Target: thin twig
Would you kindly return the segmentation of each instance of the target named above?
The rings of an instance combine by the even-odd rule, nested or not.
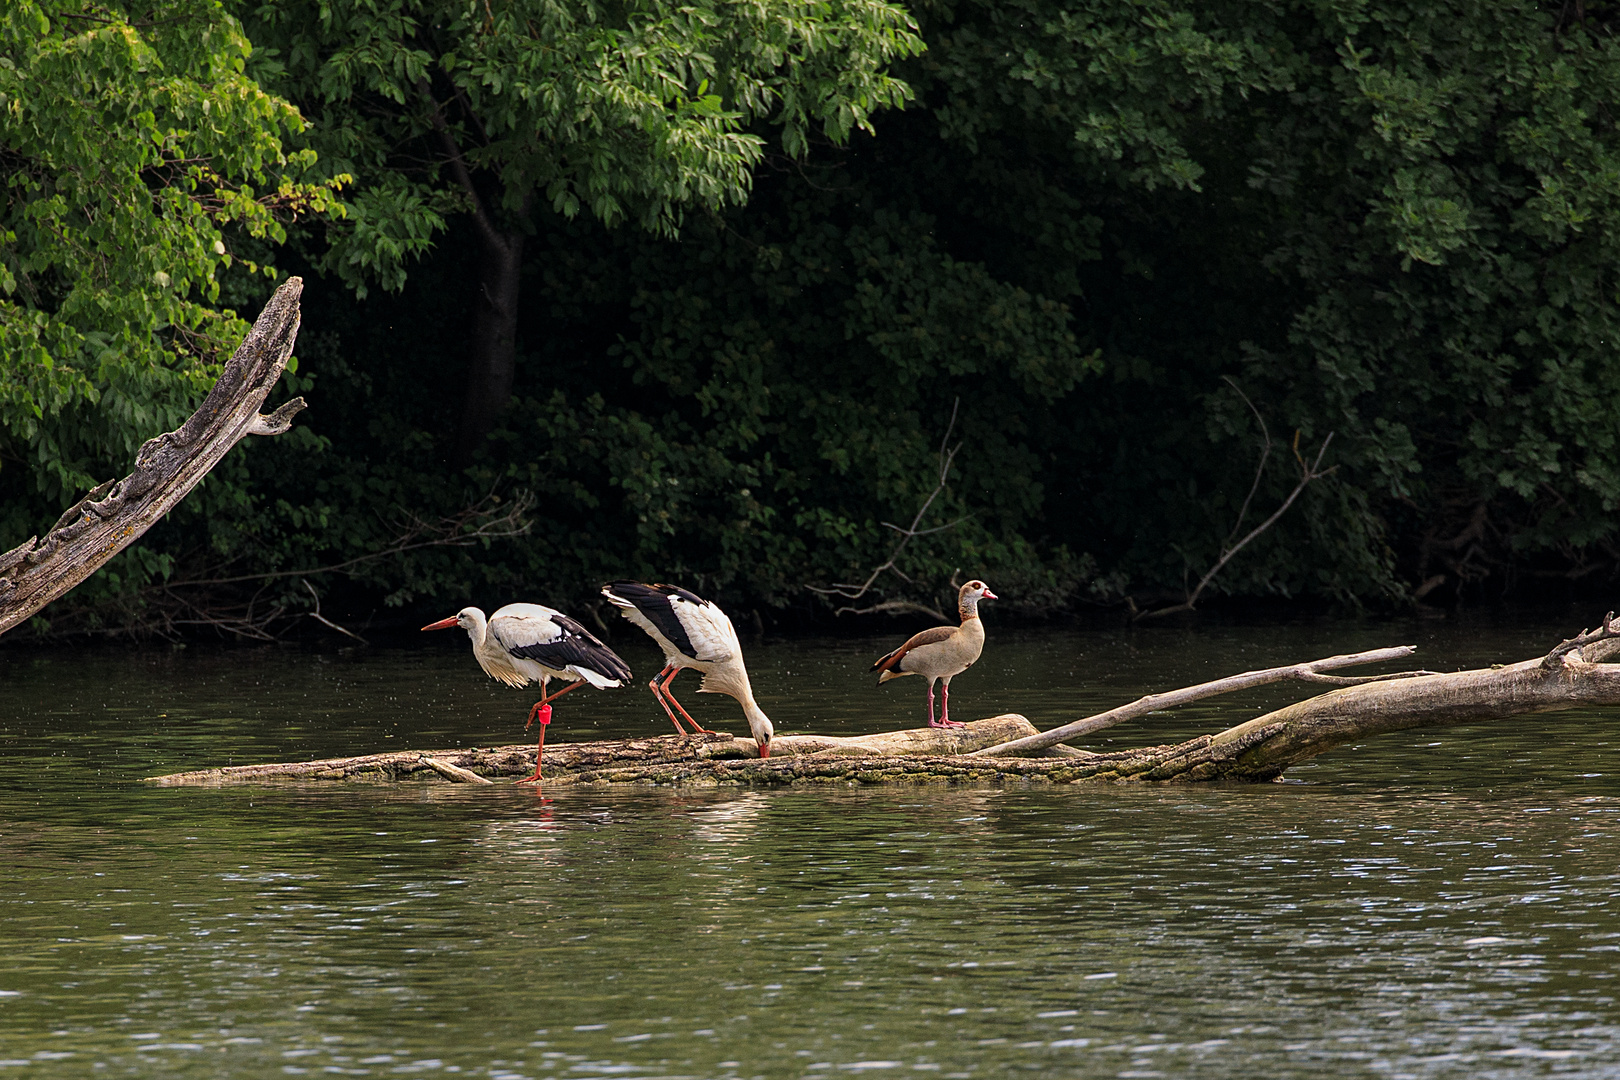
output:
[[[1260,427],[1263,439],[1262,451],[1250,489],[1241,507],[1235,523],[1223,545],[1223,549],[1229,547],[1238,533],[1260,484],[1273,445],[1268,426],[1258,409],[1230,375],[1222,378],[1228,383],[1246,404],[1254,415]]]
[[[891,572],[910,584],[910,579],[897,566],[898,559],[913,539],[952,529],[972,515],[965,515],[944,525],[923,529],[918,527],[934,502],[946,489],[952,464],[963,444],[948,445],[958,417],[960,397],[953,402],[953,409],[938,451],[939,466],[936,486],[922,503],[909,526],[904,528],[887,521],[879,523],[901,535],[885,561],[874,568],[863,583],[835,583],[829,587],[806,585],[806,590],[822,595],[857,600],[866,595],[885,572]],[[891,601],[861,610],[848,606],[837,609],[836,614],[853,613],[916,611],[928,613],[946,621],[945,617],[932,608],[904,601]]]
[[[1321,469],[1320,464],[1335,434],[1331,432],[1325,437],[1314,458],[1307,463],[1299,448],[1301,433],[1296,429],[1292,447],[1300,473],[1299,481],[1279,507],[1266,519],[1234,544],[1229,537],[1217,561],[1203,576],[1181,604],[1132,614],[1132,621],[1194,610],[1203,591],[1227,564],[1248,544],[1271,528],[1288,510],[1310,483],[1336,472],[1337,466]],[[1270,433],[1266,431],[1266,441],[1254,484],[1257,486],[1271,447]],[[1240,511],[1239,525],[1247,511],[1255,490],[1253,486]]]
[[[367,563],[423,548],[473,545],[481,540],[509,538],[527,534],[532,524],[525,515],[534,506],[534,495],[526,491],[518,491],[500,515],[490,518],[468,531],[462,531],[467,523],[488,512],[484,507],[497,498],[493,493],[455,515],[431,524],[413,515],[407,515],[405,528],[387,547],[337,563],[297,570],[273,571],[235,576],[188,579],[171,582],[168,587],[204,587],[345,572]]]
[[[315,610],[305,614],[326,626],[350,637],[362,644],[369,644],[363,637],[335,623],[323,616],[320,610],[320,597],[314,588],[306,579],[302,583],[309,592],[315,603]]]
[[[941,622],[950,622],[944,613],[933,607],[905,600],[889,600],[862,609],[849,606],[838,608],[834,614],[900,614],[911,613],[927,615]]]

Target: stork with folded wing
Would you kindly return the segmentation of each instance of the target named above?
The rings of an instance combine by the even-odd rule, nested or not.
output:
[[[516,688],[539,682],[543,698],[531,708],[525,730],[537,719],[541,723],[535,774],[520,782],[539,781],[546,726],[551,722],[551,702],[580,685],[589,684],[599,689],[621,687],[633,674],[621,658],[574,619],[545,605],[519,603],[503,606],[488,617],[477,607],[466,607],[455,615],[423,627],[423,631],[462,627],[468,633],[476,660],[490,677]],[[546,691],[552,678],[568,683],[554,694]]]

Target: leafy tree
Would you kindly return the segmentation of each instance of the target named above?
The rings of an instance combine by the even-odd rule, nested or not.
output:
[[[524,253],[538,203],[567,218],[586,211],[608,225],[629,220],[663,236],[676,234],[688,206],[715,208],[743,202],[766,145],[755,126],[777,125],[785,153],[802,157],[815,134],[842,143],[854,129],[870,130],[874,113],[905,102],[910,91],[885,68],[921,48],[907,13],[884,0],[798,0],[766,4],[658,0],[476,3],[471,0],[347,0],[289,3],[246,5],[253,40],[269,48],[255,69],[317,121],[309,139],[329,168],[359,177],[348,218],[334,225],[322,264],[363,294],[372,283],[396,290],[404,284],[408,261],[426,251],[453,213],[465,212],[479,244],[478,285],[457,460],[468,462],[508,403],[513,385]]]
[[[276,273],[258,252],[280,238],[294,215],[333,208],[331,185],[304,182],[311,152],[285,153],[282,140],[303,127],[294,108],[262,91],[243,71],[251,48],[235,22],[212,0],[165,0],[149,3],[47,3],[13,0],[0,11],[0,308],[0,547],[19,542],[100,481],[126,470],[139,443],[179,424],[206,392],[248,325],[221,304],[229,274],[269,277]]]

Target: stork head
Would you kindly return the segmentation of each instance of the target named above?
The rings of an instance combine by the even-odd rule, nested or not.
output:
[[[454,616],[429,624],[421,628],[422,631],[428,631],[460,627],[468,631],[469,635],[477,637],[479,630],[486,622],[484,614],[478,607],[468,607],[463,609]]]
[[[751,697],[742,701],[744,713],[753,736],[759,748],[759,757],[764,758],[769,756],[771,742],[774,736],[774,725],[766,714],[752,701]]]

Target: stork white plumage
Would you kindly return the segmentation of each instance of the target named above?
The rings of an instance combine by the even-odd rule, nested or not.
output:
[[[573,618],[543,605],[518,603],[504,606],[488,617],[477,607],[465,607],[456,615],[422,627],[423,631],[463,627],[471,640],[475,658],[488,676],[516,688],[539,682],[543,698],[531,708],[525,730],[537,719],[541,723],[535,774],[523,782],[540,780],[545,729],[551,720],[551,701],[586,682],[599,689],[620,687],[633,675],[623,660]],[[551,679],[563,680],[568,684],[554,694],[546,692]]]
[[[674,698],[669,685],[682,669],[693,668],[705,676],[698,692],[725,693],[735,698],[741,706],[762,757],[768,757],[774,726],[755,701],[737,633],[729,617],[715,604],[677,586],[618,580],[603,586],[602,595],[619,608],[621,614],[648,634],[664,651],[666,666],[648,684],[679,732],[686,733],[670,704],[699,732],[706,732]]]

